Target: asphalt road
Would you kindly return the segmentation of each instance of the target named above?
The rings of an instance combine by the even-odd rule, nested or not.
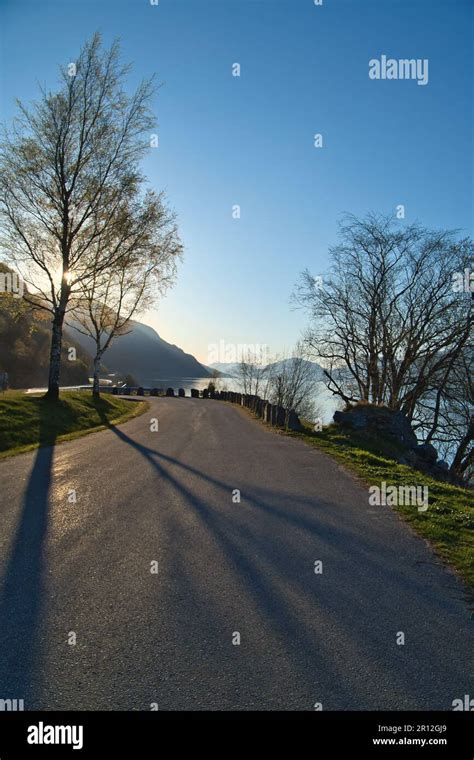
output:
[[[155,702],[162,710],[221,710],[272,709],[312,710],[318,702],[325,709],[452,709],[452,700],[473,694],[473,628],[464,587],[389,507],[370,507],[366,489],[332,460],[301,442],[270,431],[237,407],[213,400],[151,399],[151,411],[117,428],[0,462],[0,698],[24,698],[26,709],[148,710]],[[158,418],[159,432],[150,431],[150,417]],[[398,633],[404,632],[405,645],[397,645]],[[322,561],[322,573],[314,573],[316,561]],[[158,562],[158,573],[151,573],[151,562]]]

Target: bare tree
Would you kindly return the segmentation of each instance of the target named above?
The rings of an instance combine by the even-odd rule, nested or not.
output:
[[[133,95],[127,95],[122,84],[129,68],[120,64],[118,43],[114,43],[108,52],[102,50],[100,36],[96,34],[82,49],[76,62],[61,70],[61,87],[56,93],[41,91],[41,99],[29,108],[18,102],[19,114],[4,137],[0,149],[0,209],[3,237],[3,248],[22,274],[34,305],[49,311],[52,317],[52,331],[48,396],[55,400],[59,393],[60,357],[64,319],[69,302],[89,278],[91,259],[94,263],[94,275],[108,270],[120,259],[121,249],[114,246],[119,228],[125,237],[123,197],[135,194],[143,179],[138,164],[149,144],[149,133],[155,123],[149,107],[153,89],[152,80],[141,83]],[[97,239],[101,240],[101,257],[97,256]]]
[[[363,221],[348,215],[341,225],[341,243],[330,250],[332,267],[321,288],[316,288],[308,271],[304,272],[295,295],[296,303],[308,309],[311,316],[311,323],[305,342],[312,353],[324,366],[328,388],[346,402],[367,401],[402,410],[415,427],[419,426],[421,405],[430,404],[437,391],[443,393],[471,335],[473,318],[471,293],[453,289],[453,276],[468,267],[474,251],[474,244],[469,238],[458,240],[453,232],[428,230],[416,224],[400,227],[393,219],[369,214]]]
[[[447,371],[447,378],[441,377],[438,383],[432,388],[432,392],[419,401],[416,412],[419,428],[422,432],[424,441],[435,444],[443,459],[451,460],[450,471],[459,478],[470,481],[474,473],[474,452],[473,448],[474,434],[474,354],[472,346],[466,346],[461,354],[451,364]]]
[[[102,254],[102,242],[99,236],[95,243],[96,258],[91,262],[90,274],[83,282],[80,294],[72,303],[73,321],[69,322],[73,328],[94,340],[95,345],[93,379],[93,395],[97,397],[100,392],[99,376],[102,357],[114,339],[129,332],[128,325],[134,316],[150,307],[154,300],[172,284],[176,268],[175,264],[182,248],[178,237],[174,214],[170,213],[165,205],[163,196],[149,192],[143,200],[137,198],[133,204],[128,200],[123,215],[123,222],[126,227],[126,236],[116,227],[117,240],[111,241],[108,233],[106,237],[108,246],[112,244],[116,254],[120,253],[113,265],[105,271],[101,268]]]
[[[214,369],[211,374],[211,377],[208,383],[207,390],[210,392],[214,392],[220,390],[221,378],[221,373],[216,369]]]
[[[320,380],[314,364],[307,360],[307,350],[302,342],[298,342],[291,356],[278,359],[268,366],[269,381],[268,386],[268,399],[271,403],[281,406],[286,410],[287,418],[291,409],[298,414],[309,420],[313,419],[318,411],[317,402],[317,387]]]
[[[237,368],[237,378],[239,379],[243,394],[256,395],[263,394],[266,387],[265,381],[267,376],[267,371],[265,361],[266,351],[257,349],[253,351],[251,350],[247,351],[242,357]]]
[[[341,228],[342,244],[330,250],[334,265],[322,289],[314,289],[309,272],[303,273],[296,296],[296,301],[310,310],[313,321],[305,339],[313,355],[324,362],[329,388],[346,401],[365,400],[402,409],[412,420],[417,402],[429,388],[431,380],[447,368],[468,340],[472,326],[471,294],[453,292],[452,275],[466,264],[473,250],[472,240],[455,242],[451,233],[434,233],[414,225],[398,229],[390,219],[370,216],[362,221],[349,217]]]

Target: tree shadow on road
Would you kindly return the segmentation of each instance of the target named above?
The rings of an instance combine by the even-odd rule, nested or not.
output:
[[[302,498],[284,510],[282,499],[268,491],[253,492],[249,500],[251,506],[268,515],[269,524],[275,520],[277,535],[284,536],[291,530],[301,531],[302,541],[331,552],[347,569],[346,582],[326,592],[321,585],[316,592],[311,579],[311,566],[305,555],[302,560],[308,566],[307,577],[301,578],[301,562],[297,559],[301,548],[297,541],[287,547],[280,556],[270,537],[261,532],[251,532],[233,516],[224,514],[201,498],[169,469],[175,467],[218,488],[229,499],[234,485],[218,479],[158,450],[136,442],[120,429],[112,427],[113,433],[125,443],[140,453],[162,478],[181,494],[214,541],[218,543],[229,566],[238,578],[254,609],[260,610],[261,618],[279,641],[294,642],[287,654],[293,664],[296,680],[317,698],[317,684],[335,685],[338,708],[353,709],[359,692],[359,709],[381,709],[372,692],[362,695],[358,678],[359,667],[365,667],[396,693],[403,689],[404,707],[413,709],[423,701],[423,685],[413,683],[404,671],[411,666],[400,661],[399,649],[387,647],[383,627],[379,631],[363,613],[355,618],[348,617],[344,610],[353,608],[353,590],[350,581],[355,567],[363,567],[367,577],[373,578],[373,587],[384,591],[387,584],[397,586],[409,595],[408,578],[402,566],[398,575],[393,567],[386,568],[383,556],[377,556],[376,543],[367,535],[353,535],[343,520],[337,529],[322,523],[314,509],[314,503]],[[330,640],[321,635],[322,630],[336,630],[339,642],[351,652],[358,666],[352,667],[339,658],[334,658],[334,648]],[[190,571],[188,581],[196,597],[201,597],[203,633],[205,637],[205,616],[211,617],[209,589],[197,587]],[[373,611],[378,619],[391,619],[397,614],[381,592]],[[433,603],[430,591],[425,591],[421,577],[419,583],[411,580],[413,594],[425,596],[428,603]],[[384,660],[376,663],[370,660],[372,651],[384,651]],[[344,539],[351,550],[351,558],[343,553]],[[187,557],[181,557],[181,572],[188,566]],[[225,619],[224,611],[216,609],[214,617]],[[178,540],[173,551],[179,552]],[[293,561],[287,565],[292,551]]]
[[[40,666],[41,660],[39,637],[41,625],[41,613],[46,584],[44,554],[48,528],[49,504],[55,439],[51,435],[49,422],[52,411],[51,403],[41,400],[39,428],[39,447],[36,453],[26,489],[22,506],[17,519],[17,529],[10,548],[3,575],[0,596],[0,698],[24,699],[24,709],[41,709],[36,702],[41,678]]]

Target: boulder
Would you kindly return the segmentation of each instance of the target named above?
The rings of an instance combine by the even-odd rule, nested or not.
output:
[[[367,414],[361,410],[352,410],[348,412],[336,411],[333,416],[333,420],[338,425],[352,429],[362,429],[368,426]]]
[[[277,410],[276,425],[280,427],[285,427],[286,423],[286,412],[284,408],[278,405]]]
[[[185,397],[185,390],[183,388],[179,388],[178,392],[178,396],[181,397]]]
[[[166,392],[166,396],[169,397],[174,397],[174,389],[170,387],[171,388],[167,388]]]
[[[337,410],[334,414],[333,419],[336,424],[355,430],[364,430],[387,435],[404,445],[411,448],[417,446],[417,438],[408,420],[402,412],[397,410],[391,410],[385,407],[380,407],[373,405],[360,405],[354,407],[349,410],[344,412]]]
[[[418,461],[418,458],[414,450],[408,450],[402,454],[398,459],[398,463],[412,467],[415,467]]]
[[[266,422],[271,424],[272,414],[272,404],[268,402],[267,401],[264,410],[264,414],[263,418]]]
[[[290,410],[288,414],[288,419],[287,426],[289,430],[294,430],[296,431],[301,430],[301,424],[298,416],[294,410]]]
[[[278,407],[275,405],[271,405],[271,417],[270,421],[272,426],[277,424],[278,411]]]
[[[401,443],[408,446],[417,446],[417,438],[408,420],[401,411],[395,411],[390,414],[390,423],[386,429],[388,434],[393,437]]]
[[[194,398],[199,398],[199,391],[200,390],[192,388],[194,389],[191,389],[191,397]]]
[[[423,443],[425,444],[418,445],[413,449],[418,459],[430,465],[434,465],[437,460],[437,452],[435,448],[429,443]]]

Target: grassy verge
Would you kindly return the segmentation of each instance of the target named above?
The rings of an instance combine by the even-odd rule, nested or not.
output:
[[[404,449],[397,444],[379,436],[344,429],[335,425],[328,426],[318,433],[313,432],[312,426],[302,421],[304,429],[300,432],[285,432],[280,429],[270,428],[278,433],[298,438],[331,456],[355,474],[367,486],[380,485],[383,480],[390,486],[404,486],[408,485],[427,486],[429,491],[429,509],[425,512],[419,512],[414,506],[400,505],[394,508],[419,534],[429,541],[442,561],[451,566],[474,592],[474,489],[462,488],[438,481],[412,468],[398,463],[397,459]]]
[[[36,395],[27,395],[19,391],[8,391],[0,395],[0,459],[39,447],[73,439],[103,429],[109,425],[121,423],[144,412],[148,406],[147,402],[130,402],[111,395],[105,395],[96,401],[87,391],[62,392],[58,404]]]
[[[388,485],[401,486],[408,485],[429,486],[429,509],[425,512],[419,512],[414,506],[396,506],[397,510],[424,538],[428,539],[441,559],[452,566],[467,583],[474,590],[474,491],[437,481],[418,471],[397,462],[398,446],[378,437],[343,429],[334,425],[329,426],[318,433],[314,433],[308,424],[301,433],[288,432],[288,436],[297,437],[333,457],[357,475],[368,485],[379,485],[384,480]]]

